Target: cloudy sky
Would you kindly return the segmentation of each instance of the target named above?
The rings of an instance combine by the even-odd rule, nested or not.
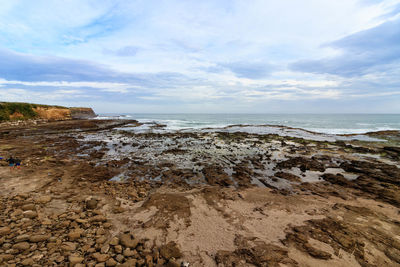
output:
[[[91,106],[99,113],[141,112],[260,113],[340,113],[344,112],[367,113],[400,113],[400,0],[304,0],[300,1],[286,0],[201,0],[140,0],[136,1],[98,0],[0,0],[0,100],[76,106]]]

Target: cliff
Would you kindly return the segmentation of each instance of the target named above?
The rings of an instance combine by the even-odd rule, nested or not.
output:
[[[92,118],[96,116],[95,112],[90,108],[77,108],[75,107],[71,108],[59,106],[54,106],[34,104],[26,103],[4,102],[0,102],[0,121],[19,120],[35,119],[58,120],[83,119]]]

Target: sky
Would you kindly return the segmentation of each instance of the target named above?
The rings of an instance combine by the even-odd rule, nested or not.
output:
[[[91,107],[98,113],[400,113],[400,0],[304,0],[300,1],[286,0],[156,0],[64,0],[0,0],[0,101],[11,101]]]

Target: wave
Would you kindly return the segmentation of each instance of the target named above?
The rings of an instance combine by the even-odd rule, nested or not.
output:
[[[104,116],[100,115],[97,119],[136,119],[139,123],[165,125],[162,129],[169,131],[192,130],[211,129],[221,129],[236,125],[248,125],[252,126],[269,125],[279,125],[287,127],[299,128],[318,133],[339,135],[342,134],[364,134],[368,132],[387,130],[400,130],[400,118],[395,117],[382,115],[376,115],[372,118],[368,115],[350,115],[345,117],[336,115],[309,115],[311,116],[299,115],[276,114],[274,115],[228,114],[229,116],[222,114],[154,114],[123,115],[113,114],[110,117],[108,114]]]

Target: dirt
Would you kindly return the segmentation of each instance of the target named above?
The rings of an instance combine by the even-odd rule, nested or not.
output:
[[[81,120],[50,122],[25,122],[19,125],[1,125],[0,130],[0,154],[4,159],[11,155],[22,159],[21,169],[10,169],[4,161],[0,161],[0,266],[160,266],[180,266],[188,263],[192,266],[400,266],[399,147],[370,142],[333,142],[286,138],[274,135],[258,135],[242,133],[138,133],[122,132],[116,128],[128,124],[132,127],[139,125],[136,121]],[[398,132],[390,132],[390,137],[397,141]]]

